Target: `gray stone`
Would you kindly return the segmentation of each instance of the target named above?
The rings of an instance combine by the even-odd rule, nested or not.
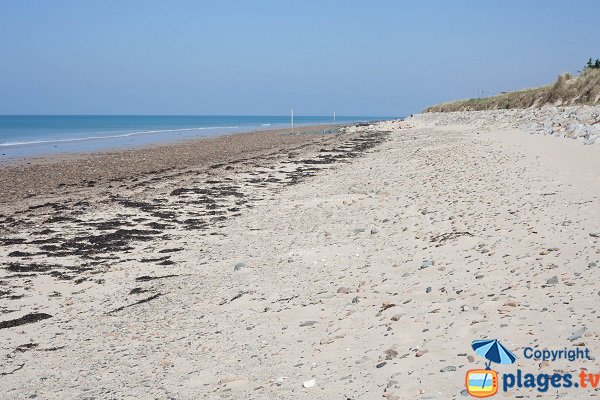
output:
[[[441,369],[440,368],[440,372],[452,372],[457,370],[458,369],[454,366],[447,366]]]
[[[234,271],[238,271],[246,267],[246,264],[242,262],[235,264],[234,269]]]
[[[588,328],[584,326],[584,327],[581,328],[572,333],[572,335],[567,338],[569,341],[573,341],[578,339],[580,338],[587,332]]]
[[[558,277],[556,276],[550,277],[552,278],[547,279],[546,284],[550,285],[554,285],[558,284]]]

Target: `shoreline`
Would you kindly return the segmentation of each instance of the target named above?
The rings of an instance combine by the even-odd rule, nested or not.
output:
[[[322,131],[330,131],[342,129],[345,125],[338,124],[304,126],[295,128],[293,135],[290,128],[261,130],[178,141],[173,143],[149,144],[138,148],[80,153],[53,154],[45,156],[36,156],[0,163],[0,206],[7,203],[47,195],[59,195],[64,191],[117,180],[130,179],[150,173],[163,173],[170,170],[194,167],[205,167],[209,164],[227,162],[246,155],[258,154],[276,148],[307,143]]]

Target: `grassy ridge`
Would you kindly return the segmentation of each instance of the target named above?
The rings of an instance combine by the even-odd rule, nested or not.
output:
[[[593,105],[600,104],[600,69],[587,69],[577,76],[573,76],[569,73],[560,75],[556,81],[551,85],[511,92],[490,97],[462,100],[438,104],[427,108],[424,112],[441,112],[504,109],[538,107],[545,105]]]

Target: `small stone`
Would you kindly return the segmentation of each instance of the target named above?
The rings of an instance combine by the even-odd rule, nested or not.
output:
[[[386,360],[390,360],[398,356],[398,352],[397,351],[392,349],[389,349],[384,352],[386,356],[385,358]]]
[[[470,363],[473,363],[475,361],[475,357],[471,355],[469,355],[468,354],[467,359]]]
[[[377,363],[376,368],[381,368],[387,364],[387,362],[382,362],[378,364]]]
[[[246,264],[242,262],[235,264],[234,269],[234,271],[238,271],[246,267]]]
[[[591,262],[588,264],[588,268],[595,268],[597,267],[597,263],[595,262]]]
[[[569,341],[573,341],[578,339],[580,338],[587,332],[588,328],[584,326],[584,327],[581,328],[575,331],[572,335],[567,338]]]
[[[341,287],[337,289],[337,293],[346,294],[350,293],[351,290],[349,288],[343,287]]]
[[[422,350],[417,351],[415,354],[416,357],[420,357],[427,353],[428,351],[426,349],[422,349]]]
[[[390,318],[392,319],[390,320],[394,321],[398,321],[402,318],[402,314],[396,314]]]
[[[427,287],[426,289],[426,293],[430,293],[432,291],[432,287]]]
[[[434,265],[434,261],[432,260],[423,260],[421,265],[419,269],[424,269],[430,267]]]
[[[440,368],[440,372],[444,373],[445,372],[451,372],[456,371],[457,368],[454,366],[447,366],[441,369]]]
[[[370,233],[373,234],[377,234],[379,231],[379,229],[375,227],[372,227]]]
[[[558,284],[558,277],[556,276],[550,277],[552,278],[547,279],[546,284],[550,285],[554,285]]]
[[[305,381],[302,386],[305,388],[309,388],[314,387],[316,383],[315,379],[310,379],[312,380]]]

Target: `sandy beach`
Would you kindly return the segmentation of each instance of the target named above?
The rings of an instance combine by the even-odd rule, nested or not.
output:
[[[597,360],[536,362],[522,358],[523,347],[586,347],[600,357],[600,321],[597,306],[600,296],[600,146],[591,140],[597,108],[546,111],[536,116],[519,116],[501,111],[417,115],[404,121],[386,121],[325,134],[314,131],[292,135],[280,131],[237,135],[186,144],[53,160],[38,160],[0,168],[0,384],[3,398],[74,399],[452,399],[465,397],[465,372],[485,364],[470,348],[471,340],[495,337],[518,355],[515,366],[497,366],[498,373],[516,368],[536,372],[600,372]],[[553,118],[577,118],[577,123],[591,127],[582,134],[551,127]],[[515,388],[500,397],[536,397],[536,390]],[[573,390],[553,389],[552,396],[574,396]],[[581,398],[599,393],[590,389]]]

